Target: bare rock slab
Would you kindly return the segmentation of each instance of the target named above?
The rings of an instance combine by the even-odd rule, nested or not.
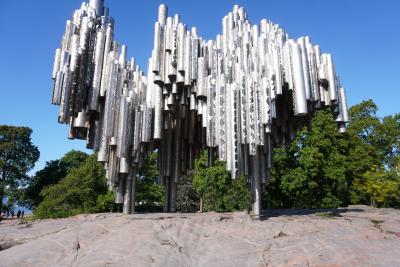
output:
[[[332,210],[266,210],[261,218],[254,218],[243,212],[228,213],[168,214],[135,214],[131,215],[113,214],[97,214],[81,215],[64,219],[44,220],[36,221],[27,226],[16,223],[0,223],[0,266],[184,266],[354,266],[400,266],[400,210],[390,209],[377,209],[364,206],[351,206],[347,208]]]

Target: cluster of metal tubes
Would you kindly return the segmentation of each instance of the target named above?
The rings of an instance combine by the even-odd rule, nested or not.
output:
[[[345,92],[341,86],[330,54],[321,54],[319,46],[312,44],[309,36],[292,39],[278,25],[264,19],[258,24],[252,25],[247,18],[244,8],[237,5],[222,21],[222,34],[217,36],[215,40],[202,40],[194,26],[190,29],[180,21],[179,14],[169,18],[166,4],[159,6],[157,21],[154,26],[154,45],[148,64],[148,74],[144,75],[133,59],[126,61],[127,48],[114,40],[114,22],[102,0],[91,0],[74,12],[72,20],[68,20],[60,47],[56,51],[53,73],[54,85],[52,103],[60,106],[58,122],[69,124],[68,138],[87,139],[87,147],[98,151],[98,161],[104,162],[109,186],[116,192],[115,203],[124,203],[124,212],[129,213],[134,210],[135,181],[137,171],[150,151],[157,149],[160,181],[166,188],[164,211],[176,212],[176,184],[179,178],[193,168],[194,160],[203,148],[208,150],[209,166],[217,159],[226,162],[226,167],[234,180],[241,174],[248,176],[253,196],[253,214],[260,214],[262,184],[268,181],[273,161],[273,146],[290,143],[295,137],[296,131],[310,124],[313,112],[320,107],[330,106],[340,132],[344,132],[348,117]]]

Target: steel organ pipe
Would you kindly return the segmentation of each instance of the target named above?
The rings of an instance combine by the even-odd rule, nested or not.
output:
[[[304,115],[308,113],[307,106],[307,101],[305,89],[304,74],[300,47],[297,43],[293,42],[291,45],[292,59],[292,63],[294,82],[294,101],[293,99],[295,110],[294,109],[295,115]]]
[[[326,61],[327,67],[327,72],[329,85],[329,91],[330,101],[332,102],[336,102],[337,100],[337,90],[336,77],[331,54],[326,54],[326,58],[327,62]]]
[[[94,65],[93,83],[89,101],[89,109],[92,110],[97,110],[98,106],[98,101],[100,93],[100,87],[101,79],[103,64],[104,53],[105,39],[105,34],[102,28],[97,32],[96,39],[94,62],[95,66]]]

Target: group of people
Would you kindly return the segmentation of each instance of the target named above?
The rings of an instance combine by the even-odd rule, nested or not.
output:
[[[0,214],[3,215],[0,217],[4,217],[4,215],[6,215],[6,219],[7,218],[11,217],[11,220],[12,218],[13,220],[15,215],[17,219],[25,217],[24,216],[24,210],[18,210],[15,214],[15,211],[13,210],[9,211],[7,211],[6,214]]]

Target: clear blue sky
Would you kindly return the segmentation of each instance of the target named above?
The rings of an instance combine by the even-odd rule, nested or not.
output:
[[[182,21],[191,26],[196,26],[200,35],[208,39],[214,38],[221,30],[221,20],[231,9],[234,4],[239,4],[245,7],[252,23],[258,23],[263,17],[281,25],[293,38],[310,35],[313,43],[320,44],[323,52],[332,52],[337,71],[341,78],[342,85],[347,88],[348,105],[356,104],[365,99],[372,98],[380,107],[379,117],[399,112],[400,92],[400,1],[393,0],[359,1],[336,0],[326,1],[308,0],[302,1],[280,0],[250,1],[192,1],[175,0],[163,2],[169,6],[169,14],[180,13]],[[17,0],[3,0],[1,4],[0,31],[0,124],[27,126],[33,128],[33,142],[40,148],[41,156],[34,170],[42,168],[46,161],[59,158],[71,149],[79,149],[87,152],[84,141],[67,139],[67,125],[57,124],[57,108],[50,104],[52,89],[51,71],[54,51],[59,45],[66,19],[70,18],[73,11],[80,6],[81,0]],[[116,37],[119,43],[128,44],[128,56],[135,56],[142,67],[146,70],[146,63],[151,51],[153,30],[159,1],[127,1],[105,0],[111,14],[116,20]]]

